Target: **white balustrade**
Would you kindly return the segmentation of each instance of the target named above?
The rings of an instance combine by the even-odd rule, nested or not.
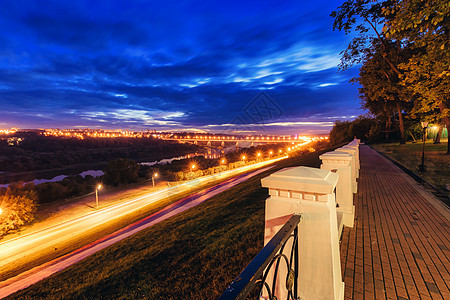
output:
[[[359,175],[359,172],[357,168],[356,157],[356,149],[355,149],[348,147],[342,147],[335,150],[335,152],[337,152],[346,153],[352,155],[351,165],[352,173],[352,191],[353,193],[357,193],[357,179]]]
[[[335,189],[340,175],[329,170],[305,167],[286,168],[262,179],[262,186],[269,188],[270,197],[266,200],[265,215],[265,243],[267,243],[294,213],[302,215],[302,219],[298,226],[299,234],[299,272],[298,293],[301,299],[343,299],[344,293],[344,284],[342,280],[341,270],[335,194]],[[280,265],[278,284],[285,284],[287,271],[284,265]],[[281,288],[275,291],[279,300],[287,297],[281,293],[285,290]],[[269,273],[269,278],[268,282],[272,282],[273,273]],[[286,249],[292,248],[287,244]]]
[[[320,158],[322,162],[321,169],[330,170],[335,170],[339,177],[336,188],[336,198],[338,218],[338,222],[339,234],[342,230],[342,226],[353,227],[354,225],[354,216],[355,208],[353,204],[352,179],[352,169],[351,162],[353,158],[351,154],[343,152],[332,151],[322,154]]]

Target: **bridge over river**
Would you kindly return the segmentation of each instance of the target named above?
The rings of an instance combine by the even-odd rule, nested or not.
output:
[[[224,147],[226,143],[229,144],[233,143],[238,147],[248,147],[256,145],[267,144],[278,144],[282,143],[301,144],[308,143],[315,140],[326,139],[329,137],[320,137],[298,136],[274,136],[276,135],[268,136],[263,136],[259,135],[251,136],[246,136],[214,135],[181,135],[172,134],[168,135],[153,135],[155,137],[166,140],[173,140],[183,142],[188,142],[196,144],[200,142],[205,143],[210,146],[214,143],[220,143],[221,146]]]

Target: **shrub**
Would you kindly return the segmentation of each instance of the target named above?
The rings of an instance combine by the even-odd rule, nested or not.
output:
[[[0,196],[0,237],[12,230],[16,230],[28,222],[32,221],[34,218],[34,213],[36,209],[36,205],[35,201],[36,197],[34,192],[26,192],[22,193],[13,187],[5,190]]]

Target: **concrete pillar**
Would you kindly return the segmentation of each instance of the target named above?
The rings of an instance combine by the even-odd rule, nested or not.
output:
[[[348,147],[342,147],[337,149],[334,151],[346,153],[352,155],[352,159],[351,163],[352,169],[352,175],[353,181],[352,179],[353,185],[353,193],[357,193],[357,179],[359,176],[359,171],[357,167],[356,158],[356,150],[352,148]]]
[[[359,178],[359,172],[360,168],[359,163],[359,147],[355,146],[352,146],[346,145],[336,150],[342,151],[346,151],[349,149],[354,151],[353,153],[355,158],[355,162],[356,178]]]
[[[352,171],[351,167],[352,155],[347,153],[334,151],[332,152],[327,152],[320,156],[322,162],[321,169],[330,170],[336,170],[337,174],[339,174],[339,179],[336,188],[336,202],[339,206],[336,208],[338,215],[338,221],[339,235],[342,231],[342,226],[353,227],[354,225],[354,220],[355,208],[353,204],[352,179]]]
[[[262,186],[269,188],[270,197],[266,200],[265,215],[265,245],[270,240],[289,218],[294,213],[303,215],[298,227],[299,233],[299,271],[298,294],[302,299],[343,299],[344,293],[344,285],[341,274],[339,243],[337,223],[335,196],[334,192],[339,175],[326,170],[306,167],[295,167],[284,169],[274,173],[267,177],[262,179]],[[287,271],[285,267],[280,265],[278,281],[279,285],[276,294],[278,299],[287,298],[281,287],[285,283]],[[271,285],[274,273],[270,273],[267,282]],[[285,255],[291,248],[291,244],[287,244],[285,248]]]
[[[344,146],[344,147],[348,147],[352,148],[356,150],[356,157],[357,167],[358,171],[360,168],[359,149],[359,144],[358,146],[357,142],[354,141],[350,143],[349,144]]]

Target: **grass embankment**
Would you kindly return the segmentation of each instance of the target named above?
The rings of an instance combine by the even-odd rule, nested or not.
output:
[[[441,142],[441,144],[433,144],[431,140],[425,143],[425,157],[426,173],[419,173],[417,167],[421,164],[423,143],[409,143],[402,145],[397,143],[381,144],[372,145],[372,147],[401,164],[427,181],[444,191],[446,190],[446,184],[450,183],[450,155],[446,155],[447,147],[447,140]]]
[[[267,190],[261,187],[260,180],[272,172],[288,166],[303,165],[318,167],[320,163],[318,157],[321,152],[291,158],[278,163],[276,168],[258,175],[221,194],[216,196],[201,204],[138,233],[127,239],[101,251],[61,272],[9,297],[25,299],[72,299],[76,298],[121,299],[216,299],[228,285],[262,248],[264,227],[264,204],[267,197]]]

